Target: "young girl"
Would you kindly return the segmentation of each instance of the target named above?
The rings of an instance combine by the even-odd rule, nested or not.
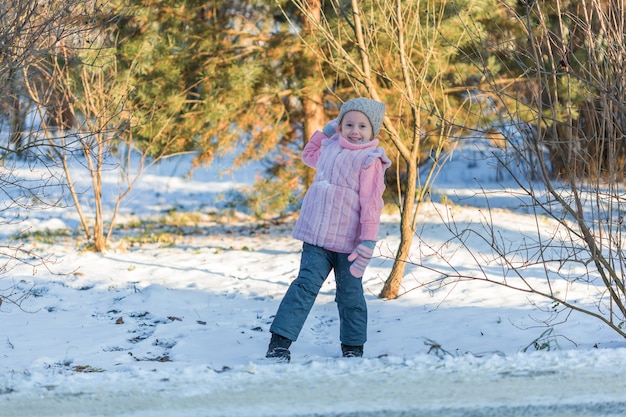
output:
[[[314,181],[304,197],[300,215],[293,232],[293,237],[304,242],[299,275],[291,284],[280,305],[270,329],[272,335],[266,357],[290,361],[290,344],[296,340],[310,311],[324,281],[333,269],[336,282],[336,300],[339,312],[341,349],[344,357],[362,357],[367,330],[367,310],[361,279],[371,257],[377,240],[381,211],[383,206],[384,172],[391,164],[377,138],[381,127],[385,110],[384,103],[364,98],[357,98],[344,103],[337,119],[324,127],[323,132],[315,132],[303,150],[302,159],[309,166],[316,169]]]

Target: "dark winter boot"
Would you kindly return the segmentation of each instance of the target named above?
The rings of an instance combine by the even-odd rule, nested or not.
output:
[[[266,355],[266,358],[273,358],[281,360],[288,362],[290,361],[290,353],[289,348],[292,342],[292,341],[282,336],[272,332],[272,335]]]
[[[359,358],[363,356],[363,346],[352,346],[346,345],[342,343],[341,346],[343,357],[350,358],[355,357],[359,357]]]

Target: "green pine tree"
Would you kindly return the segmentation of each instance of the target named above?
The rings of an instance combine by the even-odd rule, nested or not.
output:
[[[154,156],[179,152],[196,152],[196,164],[210,163],[216,155],[237,151],[236,164],[262,158],[267,164],[266,180],[250,192],[249,203],[258,214],[280,212],[288,207],[302,187],[300,179],[308,175],[297,157],[307,135],[323,127],[322,76],[307,48],[285,20],[274,1],[238,1],[232,2],[188,0],[117,0],[115,25],[121,67],[132,88],[129,103],[133,113],[132,135],[134,143]]]

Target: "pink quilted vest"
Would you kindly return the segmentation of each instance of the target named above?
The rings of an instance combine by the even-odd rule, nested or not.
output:
[[[337,134],[328,139],[322,132],[316,132],[306,146],[303,155],[304,162],[317,169],[314,181],[304,197],[299,218],[293,232],[293,237],[310,244],[322,247],[336,252],[351,253],[361,240],[377,240],[380,216],[383,205],[382,194],[384,190],[384,172],[391,164],[385,153],[376,140],[361,144],[353,144]]]

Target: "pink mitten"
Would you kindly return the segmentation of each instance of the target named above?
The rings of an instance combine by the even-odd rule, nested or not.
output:
[[[358,245],[352,253],[348,256],[348,260],[353,262],[350,268],[350,273],[354,276],[358,278],[362,277],[367,266],[373,254],[376,242],[372,241],[363,241]]]

